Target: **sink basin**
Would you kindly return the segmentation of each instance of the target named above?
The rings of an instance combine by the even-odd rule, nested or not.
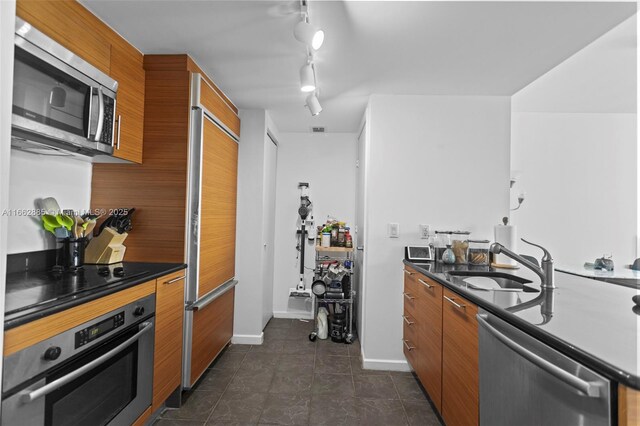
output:
[[[501,272],[479,271],[451,271],[446,273],[451,280],[464,285],[476,290],[495,291],[512,291],[535,292],[540,292],[536,288],[528,286],[532,281],[513,275]]]

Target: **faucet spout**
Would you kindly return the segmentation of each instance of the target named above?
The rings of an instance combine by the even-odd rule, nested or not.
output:
[[[499,254],[501,253],[514,260],[531,270],[539,276],[541,280],[541,287],[545,289],[551,289],[555,288],[554,281],[554,277],[553,260],[550,254],[547,250],[540,246],[530,243],[522,238],[522,241],[540,248],[544,251],[544,256],[542,260],[542,268],[536,265],[530,261],[508,249],[499,243],[493,243],[490,247],[490,251],[495,254]]]

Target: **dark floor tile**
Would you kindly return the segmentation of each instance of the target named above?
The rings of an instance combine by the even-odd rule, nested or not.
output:
[[[292,320],[291,328],[297,329],[301,329],[306,330],[310,333],[314,328],[314,324],[313,320],[303,320],[295,319],[297,320]]]
[[[415,377],[415,374],[411,371],[390,371],[389,374],[393,375],[391,376],[410,377]]]
[[[277,371],[301,371],[299,372],[307,371],[312,372],[314,368],[315,356],[313,353],[305,355],[298,355],[284,354],[279,357],[276,368]]]
[[[246,354],[241,352],[236,352],[224,351],[214,362],[209,368],[237,370],[242,362]]]
[[[269,390],[270,393],[297,394],[306,394],[310,392],[313,379],[313,374],[311,370],[301,371],[292,370],[290,371],[276,371]]]
[[[260,418],[261,423],[288,425],[307,425],[309,419],[310,395],[301,395],[270,394],[265,405],[264,409]]]
[[[325,374],[351,374],[350,357],[334,356],[324,356],[322,357],[317,357],[315,364],[315,372]]]
[[[314,395],[311,400],[309,424],[312,426],[345,426],[357,424],[357,411],[356,407],[357,401],[355,398],[348,396],[322,395]]]
[[[259,370],[247,372],[244,374],[239,374],[243,371],[241,369],[238,375],[237,373],[228,385],[227,392],[261,392],[265,393],[269,390],[274,374],[274,370]]]
[[[229,352],[247,352],[251,349],[251,345],[247,344],[231,344],[225,349]]]
[[[414,401],[406,400],[402,401],[410,426],[440,426],[441,424],[437,416],[427,401]]]
[[[248,371],[275,370],[276,366],[278,363],[281,355],[276,353],[271,353],[249,352],[244,359],[241,365],[239,370],[241,374],[243,374]]]
[[[186,401],[179,410],[168,410],[162,413],[162,417],[168,419],[180,419],[206,421],[218,400],[220,399],[220,393],[213,391],[194,391],[187,394]]]
[[[257,424],[267,399],[267,394],[250,391],[248,392],[228,392],[222,397],[213,411],[206,425],[219,424],[227,424],[231,423],[240,424]]]
[[[264,338],[265,342],[275,340],[284,340],[287,338],[291,328],[266,328],[264,331]]]
[[[153,426],[200,426],[205,425],[203,421],[184,420],[174,419],[168,419],[158,418],[153,424]]]
[[[329,341],[324,341],[322,342],[318,342],[316,350],[316,354],[319,356],[328,356],[326,355],[335,356],[349,356],[349,345],[342,343],[336,343]]]
[[[352,344],[348,345],[349,356],[358,357],[362,356],[361,355],[361,347],[360,342],[359,340],[355,340]]]
[[[350,361],[352,372],[352,374],[357,375],[382,375],[389,376],[389,371],[382,370],[378,370],[364,369],[362,365],[362,359],[359,357],[350,357]]]
[[[354,375],[355,395],[360,398],[381,399],[398,399],[398,395],[396,391],[392,380],[390,376],[378,375],[366,376],[368,375]]]
[[[358,424],[369,426],[402,426],[407,425],[406,418],[402,404],[399,400],[378,399],[358,399],[356,406],[358,420]]]
[[[286,340],[301,341],[307,340],[308,341],[310,333],[314,330],[312,327],[307,328],[299,327],[293,327],[289,329],[287,334],[285,338]]]
[[[315,354],[316,350],[316,343],[309,341],[308,338],[296,340],[288,340],[284,341],[282,352],[284,354],[300,355],[304,355]]]
[[[399,395],[400,399],[407,400],[415,400],[426,401],[426,396],[420,385],[418,381],[415,377],[397,376],[391,376],[394,383],[395,383],[396,389]]]
[[[237,371],[230,369],[209,369],[204,373],[202,377],[195,386],[193,390],[204,391],[218,391],[221,395]]]
[[[268,340],[264,339],[266,340],[260,345],[252,345],[250,351],[256,353],[282,353],[283,344],[283,340]]]
[[[352,376],[347,374],[315,374],[312,387],[312,393],[315,395],[352,396],[354,396],[354,388]]]
[[[267,324],[265,328],[290,328],[292,325],[293,320],[289,319],[281,318],[271,318],[269,322]]]

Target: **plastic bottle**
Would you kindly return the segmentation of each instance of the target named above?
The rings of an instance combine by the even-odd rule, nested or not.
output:
[[[318,337],[323,340],[328,339],[328,312],[326,308],[320,307],[318,310],[317,321]]]

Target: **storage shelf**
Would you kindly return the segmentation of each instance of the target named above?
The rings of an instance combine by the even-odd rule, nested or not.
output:
[[[321,252],[353,252],[354,248],[338,247],[328,247],[316,246],[316,251]]]

